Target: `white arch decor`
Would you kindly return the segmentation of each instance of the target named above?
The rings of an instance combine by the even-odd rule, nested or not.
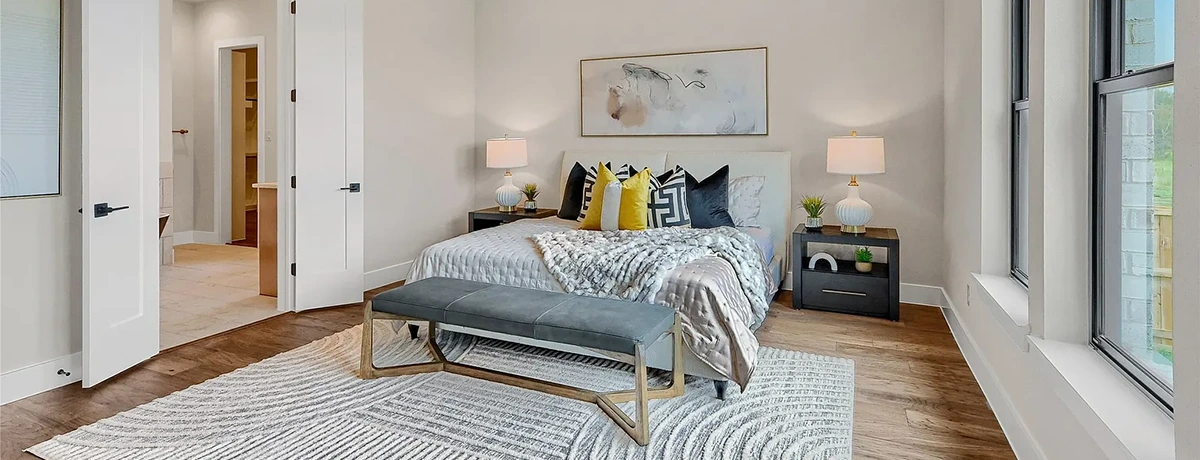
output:
[[[837,272],[838,270],[837,264],[834,258],[829,254],[824,252],[820,252],[813,255],[810,259],[809,265],[808,269],[815,269],[818,261],[823,260],[827,261],[830,266],[832,272]]]

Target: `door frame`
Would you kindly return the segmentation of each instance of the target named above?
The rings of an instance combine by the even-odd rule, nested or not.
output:
[[[232,181],[232,148],[231,144],[232,134],[229,120],[232,107],[230,99],[232,89],[229,78],[225,78],[232,70],[232,51],[253,48],[257,48],[257,77],[260,83],[271,77],[266,71],[265,38],[260,36],[237,38],[215,41],[214,46],[215,71],[214,80],[214,224],[219,243],[231,243],[231,223],[229,219]],[[257,157],[257,182],[265,182],[265,159],[266,133],[272,126],[266,124],[266,104],[271,102],[271,97],[262,90],[264,86],[260,84],[258,94],[259,101],[257,112],[259,127],[257,134],[260,152]]]
[[[277,111],[276,127],[277,197],[278,226],[277,233],[277,277],[278,283],[277,308],[282,311],[295,311],[295,279],[290,269],[295,260],[295,191],[290,182],[295,172],[295,109],[290,97],[295,84],[295,53],[294,16],[291,0],[276,0],[276,22],[277,36],[276,45],[277,73],[276,77]]]

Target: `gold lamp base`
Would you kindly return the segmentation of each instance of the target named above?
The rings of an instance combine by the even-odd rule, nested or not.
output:
[[[498,211],[500,212],[511,213],[516,212],[516,206],[498,206]]]
[[[865,225],[841,225],[841,233],[860,234],[865,233],[867,228]]]

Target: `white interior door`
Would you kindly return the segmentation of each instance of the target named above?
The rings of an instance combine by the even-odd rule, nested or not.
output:
[[[363,79],[362,0],[297,1],[295,23],[295,177],[295,239],[296,309],[300,310],[362,301],[363,291],[363,196],[370,184],[363,184]]]
[[[108,1],[104,0],[82,0],[82,89],[83,241],[82,245],[83,281],[82,329],[83,387],[90,387],[156,354],[159,346],[158,251],[158,183],[160,138],[159,57],[159,0]]]

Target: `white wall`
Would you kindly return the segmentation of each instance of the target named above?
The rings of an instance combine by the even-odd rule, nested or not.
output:
[[[1200,176],[1200,2],[1176,2],[1176,68],[1174,196],[1175,236],[1174,256],[1174,279],[1192,281],[1175,283],[1174,289],[1175,309],[1175,330],[1185,332],[1176,334],[1175,351],[1178,358],[1174,374],[1176,411],[1175,415],[1177,447],[1176,459],[1200,459],[1200,284],[1194,281],[1200,279],[1200,239],[1196,236],[1200,230],[1200,181],[1195,180]]]
[[[854,130],[887,138],[887,174],[860,178],[863,197],[875,207],[873,225],[897,227],[903,240],[902,280],[908,283],[943,285],[942,173],[943,151],[942,1],[936,0],[885,2],[870,0],[757,0],[732,3],[714,0],[563,2],[509,0],[477,3],[476,109],[477,181],[474,204],[481,207],[494,203],[492,191],[502,183],[502,172],[483,168],[483,140],[508,134],[528,138],[530,166],[513,171],[517,183],[536,182],[547,189],[539,200],[556,207],[562,196],[557,188],[562,151],[570,149],[606,150],[784,150],[793,152],[793,202],[804,194],[822,194],[836,201],[845,196],[847,177],[825,174],[825,139]],[[769,136],[702,138],[580,138],[579,133],[579,60],[584,58],[745,47],[769,47]]]
[[[194,104],[195,93],[194,82],[195,63],[196,59],[194,19],[196,5],[190,2],[175,1],[173,5],[171,70],[172,130],[181,129],[188,129],[189,133],[185,135],[175,134],[170,135],[172,159],[174,167],[173,183],[174,191],[173,208],[171,223],[174,231],[194,230],[194,186],[195,138],[197,134],[195,125]]]
[[[365,11],[365,180],[365,270],[369,279],[395,281],[407,277],[408,265],[425,246],[463,233],[467,230],[466,213],[471,210],[474,188],[474,160],[473,155],[475,91],[475,2],[471,0],[446,0],[435,2],[367,1]]]
[[[65,2],[64,42],[63,107],[61,196],[0,201],[0,280],[0,374],[81,351],[81,250],[82,236],[81,215],[75,211],[82,206],[81,169],[81,134],[80,11],[78,2]]]
[[[987,394],[1019,456],[1043,455],[1046,459],[1069,458],[1105,458],[1088,434],[1038,374],[1031,354],[1021,351],[973,292],[974,306],[968,300],[970,273],[1008,275],[1008,235],[996,227],[1008,225],[1008,220],[995,217],[1008,213],[1008,200],[996,197],[1007,191],[1008,164],[1004,162],[1009,150],[1009,104],[1002,100],[1009,98],[1009,0],[984,0],[980,2],[945,2],[945,182],[946,290],[956,310],[958,320],[974,341],[984,366],[997,379],[1000,393]],[[1006,418],[1004,412],[1015,413],[1015,418]],[[972,364],[977,376],[982,371]]]
[[[998,186],[1006,187],[1007,166],[998,157],[1009,152],[1008,106],[992,99],[999,94],[1008,95],[1009,0],[984,0],[980,2],[946,2],[945,224],[948,250],[946,289],[955,307],[957,319],[971,339],[980,359],[971,365],[977,376],[985,369],[999,389],[987,395],[1019,455],[1035,458],[1108,458],[1039,372],[1037,358],[1020,350],[967,284],[971,273],[1007,275],[1007,235],[997,229],[1003,222],[995,216],[1009,212],[1007,200],[997,198]],[[1074,253],[1086,259],[1088,235],[1087,150],[1087,12],[1085,3],[1033,1],[1031,43],[1033,109],[1031,145],[1031,206],[1033,266],[1030,294],[1030,323],[1036,336],[1073,343],[1086,341],[1088,293],[1076,291],[1087,284],[1085,271],[1064,268],[1063,262],[1078,268],[1078,258],[1063,257]],[[1197,368],[1195,332],[1200,321],[1195,302],[1196,283],[1176,284],[1176,335],[1184,340],[1177,345],[1176,416],[1179,459],[1196,458],[1200,429],[1200,383]],[[1178,59],[1176,118],[1200,127],[1196,107],[1198,53],[1194,32],[1187,32],[1176,42],[1193,54]],[[1176,135],[1176,177],[1197,178],[1200,162],[1196,130],[1180,129]],[[1191,238],[1175,246],[1177,279],[1198,279],[1197,239]],[[1197,207],[1176,207],[1176,233],[1181,234],[1197,229]],[[1176,31],[1196,30],[1197,9],[1193,3],[1180,9]],[[1195,203],[1200,193],[1194,182],[1176,182],[1177,203]]]
[[[276,58],[276,0],[218,0],[209,2],[195,3],[193,9],[193,105],[192,134],[192,170],[185,173],[176,168],[176,177],[190,174],[192,178],[191,190],[182,189],[180,184],[176,184],[176,201],[181,195],[190,194],[193,200],[192,228],[175,228],[181,230],[215,231],[214,186],[214,91],[216,66],[214,45],[217,41],[262,35],[266,45],[259,53],[266,53],[266,78],[260,78],[260,100],[275,94]],[[267,181],[276,180],[276,143],[273,139],[260,148],[260,155],[264,155]],[[277,105],[275,101],[265,100],[266,120],[259,123],[260,129],[269,129],[274,140]]]

